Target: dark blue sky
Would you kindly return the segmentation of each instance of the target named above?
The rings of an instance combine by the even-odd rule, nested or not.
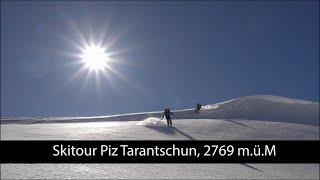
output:
[[[52,2],[1,2],[1,116],[86,116],[160,110],[167,106],[176,109],[193,107],[197,101],[206,105],[243,96],[261,94],[269,94],[315,101],[319,100],[319,1],[309,1],[255,2],[251,1],[235,2],[228,1],[198,2],[139,2],[135,1],[118,3],[108,2]],[[86,77],[86,72],[81,72],[71,82],[70,78],[81,68],[77,57],[70,55],[82,53],[76,48],[82,44],[79,32],[88,42],[91,38],[95,41],[102,40],[106,44],[111,44],[108,52],[119,52],[111,57],[116,63],[110,64],[116,73],[108,72],[107,78],[99,74],[100,84],[98,89],[94,73]],[[106,36],[102,38],[103,32]]]

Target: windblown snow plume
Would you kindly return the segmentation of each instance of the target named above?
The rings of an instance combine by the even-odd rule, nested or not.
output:
[[[145,119],[144,120],[137,123],[137,125],[148,126],[161,126],[165,125],[163,121],[162,121],[158,118],[154,117],[150,117]]]

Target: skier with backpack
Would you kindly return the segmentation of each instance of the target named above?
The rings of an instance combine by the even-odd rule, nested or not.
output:
[[[167,125],[172,127],[172,123],[171,116],[169,116],[174,114],[170,111],[170,109],[169,108],[165,108],[164,112],[161,119],[164,119],[162,118],[166,117],[167,123]]]
[[[195,112],[198,113],[199,113],[199,112],[202,107],[202,105],[198,103],[197,103],[195,107]]]

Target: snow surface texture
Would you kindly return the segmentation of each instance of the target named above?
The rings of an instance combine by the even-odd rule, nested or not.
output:
[[[249,96],[211,105],[205,105],[198,115],[193,109],[174,111],[173,122],[174,128],[167,128],[165,120],[159,120],[163,112],[136,113],[132,114],[94,117],[34,118],[1,118],[1,136],[3,140],[113,140],[234,140],[319,140],[319,103],[297,100],[274,96]],[[70,178],[76,179],[123,178],[139,179],[162,178],[168,179],[172,178],[211,179],[217,178],[222,179],[260,179],[319,179],[319,164],[1,164],[1,179],[22,178],[26,179],[53,178],[63,179]]]

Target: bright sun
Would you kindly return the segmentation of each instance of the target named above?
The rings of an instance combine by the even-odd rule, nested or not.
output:
[[[103,48],[98,46],[93,45],[84,49],[82,53],[81,58],[83,62],[88,69],[97,71],[100,70],[104,70],[107,65],[109,59],[108,55]]]

